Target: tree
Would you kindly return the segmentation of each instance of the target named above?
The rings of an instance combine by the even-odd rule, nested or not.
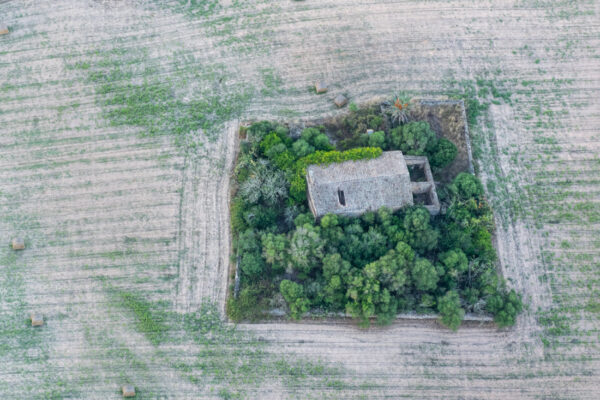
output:
[[[456,196],[460,199],[464,200],[472,198],[478,199],[482,198],[484,193],[484,189],[482,184],[477,177],[469,173],[463,172],[456,176],[451,185],[448,186],[449,190]]]
[[[301,139],[302,139],[311,145],[317,150],[329,151],[335,148],[330,144],[329,138],[317,128],[310,127],[303,130],[301,134]]]
[[[391,130],[389,140],[391,149],[400,149],[404,154],[415,155],[426,155],[432,153],[437,145],[437,138],[435,134],[431,129],[428,123],[423,121],[411,122],[400,126]]]
[[[522,304],[520,296],[513,290],[509,292],[503,290],[491,296],[487,299],[486,306],[486,310],[494,314],[494,320],[499,327],[501,328],[514,325],[516,321],[516,315],[522,311]]]
[[[455,249],[443,253],[439,255],[439,259],[443,266],[444,274],[443,278],[446,286],[453,289],[456,288],[461,277],[468,269],[468,260],[465,254],[459,249]]]
[[[262,234],[261,240],[262,246],[262,254],[265,260],[271,267],[274,272],[277,273],[285,271],[289,261],[288,256],[289,241],[284,234],[277,235],[272,233]]]
[[[439,278],[436,270],[429,260],[420,257],[416,259],[416,260],[412,269],[411,273],[416,289],[422,291],[430,291],[436,289]]]
[[[458,151],[456,146],[450,141],[444,138],[438,139],[437,145],[434,151],[429,158],[430,165],[434,168],[440,169],[445,167],[454,161],[457,155]]]
[[[440,320],[443,325],[455,331],[458,329],[464,317],[464,311],[460,305],[460,299],[458,293],[454,291],[448,291],[444,296],[438,299],[438,310],[440,314]]]
[[[342,258],[339,253],[329,254],[323,258],[323,277],[326,283],[324,290],[324,299],[325,303],[330,305],[334,309],[342,309],[344,305],[345,295],[345,286],[344,281],[348,279],[350,273],[351,267],[350,263]]]
[[[248,178],[240,185],[239,194],[248,204],[257,204],[261,202],[269,206],[273,206],[286,199],[288,195],[288,183],[283,171],[275,169],[271,166],[269,166],[267,161],[255,163],[252,167]]]
[[[309,310],[310,302],[305,295],[303,287],[298,283],[288,280],[283,280],[280,284],[280,292],[284,298],[290,310],[290,317],[293,319],[298,320]]]
[[[377,147],[384,148],[386,139],[384,131],[378,131],[371,133],[368,137],[368,146],[373,147]]]
[[[408,208],[404,218],[403,223],[405,239],[412,248],[422,254],[437,247],[439,235],[439,232],[431,227],[430,222],[431,217],[428,210],[421,206]]]
[[[351,279],[347,293],[348,301],[346,304],[346,311],[355,318],[359,319],[362,326],[369,326],[371,317],[377,316],[380,323],[385,323],[390,321],[394,318],[397,311],[398,305],[397,299],[390,294],[389,290],[381,287],[379,282],[375,279],[370,278],[363,273],[356,273]]]
[[[296,229],[290,241],[290,261],[294,269],[306,277],[320,262],[324,255],[324,243],[320,235],[320,227],[309,226],[308,224]]]
[[[313,139],[312,144],[314,146],[316,150],[329,151],[334,150],[334,148],[330,143],[329,138],[324,134],[322,133],[318,135]]]
[[[300,158],[312,153],[315,151],[315,148],[308,143],[308,142],[303,139],[299,139],[293,143],[292,148],[293,151],[297,158]]]
[[[256,234],[252,229],[248,229],[239,235],[237,242],[237,248],[240,255],[240,268],[243,275],[251,280],[255,280],[262,276],[266,266],[265,262],[261,255],[261,248],[259,240]]]

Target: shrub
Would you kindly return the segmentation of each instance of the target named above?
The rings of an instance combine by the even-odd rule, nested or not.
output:
[[[361,136],[366,133],[367,129],[372,129],[376,131],[384,130],[385,121],[380,114],[379,108],[375,106],[365,107],[350,111],[348,115],[344,117],[333,135],[338,139],[338,147],[344,150],[360,146]]]
[[[324,165],[332,163],[337,163],[352,160],[369,159],[379,157],[382,153],[381,148],[362,147],[349,150],[343,152],[335,151],[318,151],[300,159],[295,164],[293,176],[290,183],[290,195],[297,203],[303,203],[306,199],[306,169],[309,164],[319,164]]]
[[[261,288],[255,285],[248,285],[239,292],[237,299],[232,296],[228,298],[226,306],[226,313],[234,322],[249,321],[256,321],[263,317],[265,311],[267,306],[265,299],[265,294]]]
[[[235,197],[231,204],[230,210],[231,220],[231,225],[233,232],[240,232],[244,231],[248,227],[244,219],[244,211],[245,213],[244,205],[245,203],[241,197]]]
[[[248,128],[247,131],[247,136],[250,141],[257,142],[261,141],[265,136],[273,130],[274,126],[270,122],[266,121],[262,121],[251,124]]]
[[[334,149],[334,148],[330,143],[329,138],[324,134],[318,134],[313,140],[311,144],[315,147],[316,150],[326,151],[330,151]]]
[[[244,212],[244,220],[247,226],[254,229],[259,230],[264,230],[269,228],[276,224],[280,209],[276,208],[257,205],[251,207]]]

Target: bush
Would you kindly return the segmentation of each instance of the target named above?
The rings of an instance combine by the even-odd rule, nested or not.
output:
[[[253,285],[249,285],[241,290],[236,300],[233,296],[228,298],[226,306],[226,313],[234,322],[249,321],[253,322],[262,318],[267,306],[265,299],[265,294],[261,287]]]
[[[333,134],[338,140],[338,147],[344,150],[360,146],[362,134],[366,134],[367,129],[372,129],[375,131],[380,131],[384,129],[385,122],[380,113],[379,107],[375,106],[365,107],[354,110],[350,110],[350,112],[341,122]]]
[[[247,136],[250,141],[254,142],[258,142],[262,140],[267,134],[273,131],[274,125],[267,121],[261,121],[252,124],[247,130]]]
[[[379,157],[382,153],[381,148],[363,147],[365,148],[356,148],[342,152],[336,151],[318,151],[300,159],[295,164],[293,176],[290,183],[290,195],[293,200],[298,203],[302,203],[306,201],[306,169],[308,165],[315,164],[319,164],[323,165],[342,162],[352,160],[369,159]]]
[[[270,228],[276,224],[279,213],[280,210],[276,208],[257,205],[258,206],[253,206],[244,212],[244,220],[247,226],[256,230],[264,230]]]
[[[232,201],[230,209],[232,231],[236,233],[241,232],[247,229],[248,227],[244,219],[245,205],[244,200],[240,197],[237,197]]]

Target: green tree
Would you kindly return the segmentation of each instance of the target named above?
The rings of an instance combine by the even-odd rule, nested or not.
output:
[[[522,302],[520,297],[513,289],[509,292],[503,290],[489,297],[486,302],[486,310],[494,314],[494,320],[500,328],[514,325],[516,321],[516,317],[522,310]]]
[[[343,309],[345,302],[345,282],[348,278],[350,273],[351,267],[350,263],[342,258],[338,252],[334,254],[329,254],[323,258],[323,277],[326,283],[324,290],[324,301],[334,309]]]
[[[391,292],[399,294],[408,281],[408,271],[412,265],[414,258],[414,252],[407,243],[399,242],[395,249],[391,250],[386,254],[375,261],[365,266],[364,273],[368,278],[376,280]]]
[[[368,146],[373,147],[385,148],[385,144],[386,140],[385,133],[382,131],[378,131],[374,132],[368,136]]]
[[[411,247],[421,254],[432,250],[436,248],[438,243],[439,233],[437,230],[433,229],[430,223],[431,216],[428,210],[421,206],[412,207],[407,210],[403,221],[405,239]]]
[[[240,185],[239,194],[247,203],[254,204],[263,203],[268,206],[274,206],[286,199],[288,195],[288,182],[283,171],[278,170],[268,165],[267,161],[255,163],[250,169],[249,177]]]
[[[308,143],[308,142],[303,139],[299,139],[293,143],[292,148],[293,151],[297,158],[300,158],[312,153],[315,151],[315,148]]]
[[[240,255],[240,268],[243,276],[251,280],[255,280],[261,277],[265,270],[266,264],[261,255],[261,247],[259,239],[256,234],[251,228],[239,235],[237,242],[237,248]]]
[[[303,287],[299,284],[289,280],[283,280],[280,284],[280,292],[284,298],[290,310],[290,317],[293,319],[298,320],[309,310],[310,302],[306,296]]]
[[[460,304],[460,299],[458,293],[454,291],[449,291],[443,296],[438,299],[438,310],[440,314],[440,320],[443,325],[455,331],[456,331],[461,324],[465,313]]]
[[[459,281],[463,275],[468,269],[469,264],[466,255],[459,249],[455,249],[440,254],[439,259],[443,266],[444,273],[443,280],[446,287],[454,289],[458,286]]]
[[[320,235],[320,228],[306,224],[296,229],[290,241],[290,261],[294,269],[306,277],[315,267],[319,265],[324,255],[324,243]]]
[[[315,148],[317,150],[325,151],[329,151],[334,150],[334,148],[330,143],[329,138],[324,134],[322,133],[313,138],[312,144]]]
[[[438,139],[437,145],[434,151],[429,158],[430,165],[434,168],[440,169],[445,167],[454,161],[457,155],[458,151],[456,146],[450,141],[444,138]]]
[[[275,132],[271,132],[265,136],[260,142],[259,147],[262,154],[268,157],[269,152],[275,147],[281,145],[285,148],[285,145],[279,136]]]
[[[435,134],[431,129],[428,123],[423,121],[417,122],[410,122],[400,126],[391,130],[389,140],[390,144],[390,148],[401,150],[403,153],[411,155],[429,155],[437,146],[437,138]]]
[[[362,326],[369,326],[371,317],[377,316],[380,323],[385,323],[391,321],[394,317],[397,311],[398,305],[397,299],[392,296],[388,289],[381,288],[380,282],[375,279],[370,278],[363,273],[356,273],[351,279],[347,293],[348,301],[346,304],[346,311],[355,318],[359,319]]]
[[[284,234],[279,234],[267,233],[262,235],[261,239],[262,247],[262,253],[263,257],[275,273],[279,273],[284,272],[289,261],[288,258],[289,241]]]
[[[484,193],[484,189],[482,184],[477,177],[469,173],[463,172],[458,174],[451,184],[448,187],[451,192],[461,200],[466,200],[472,198],[478,199],[482,198]]]
[[[436,289],[439,278],[437,272],[435,268],[430,261],[424,258],[416,258],[416,260],[412,269],[411,274],[413,280],[415,285],[416,289],[422,291],[430,291]]]

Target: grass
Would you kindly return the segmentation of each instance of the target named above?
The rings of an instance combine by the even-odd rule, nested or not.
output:
[[[161,343],[165,338],[169,330],[169,327],[166,322],[165,314],[157,308],[155,304],[152,304],[139,295],[135,293],[119,290],[114,291],[115,300],[120,306],[134,315],[135,323],[137,331],[143,333],[152,344],[157,345]]]
[[[132,54],[121,52],[117,50],[97,53],[98,58],[67,65],[87,72],[87,81],[95,85],[98,104],[102,106],[105,119],[114,127],[131,126],[142,128],[141,134],[146,136],[171,135],[179,146],[192,151],[202,146],[205,139],[216,140],[216,133],[224,123],[241,115],[252,95],[254,88],[244,84],[225,85],[227,78],[225,66],[209,65],[197,65],[197,59],[187,58],[180,53],[173,53],[173,61],[177,67],[174,71],[170,71],[168,79],[158,78],[159,70],[148,62],[147,50],[141,49]],[[278,81],[272,73],[265,72],[265,90],[273,90]],[[192,79],[199,89],[190,96],[185,94]]]

